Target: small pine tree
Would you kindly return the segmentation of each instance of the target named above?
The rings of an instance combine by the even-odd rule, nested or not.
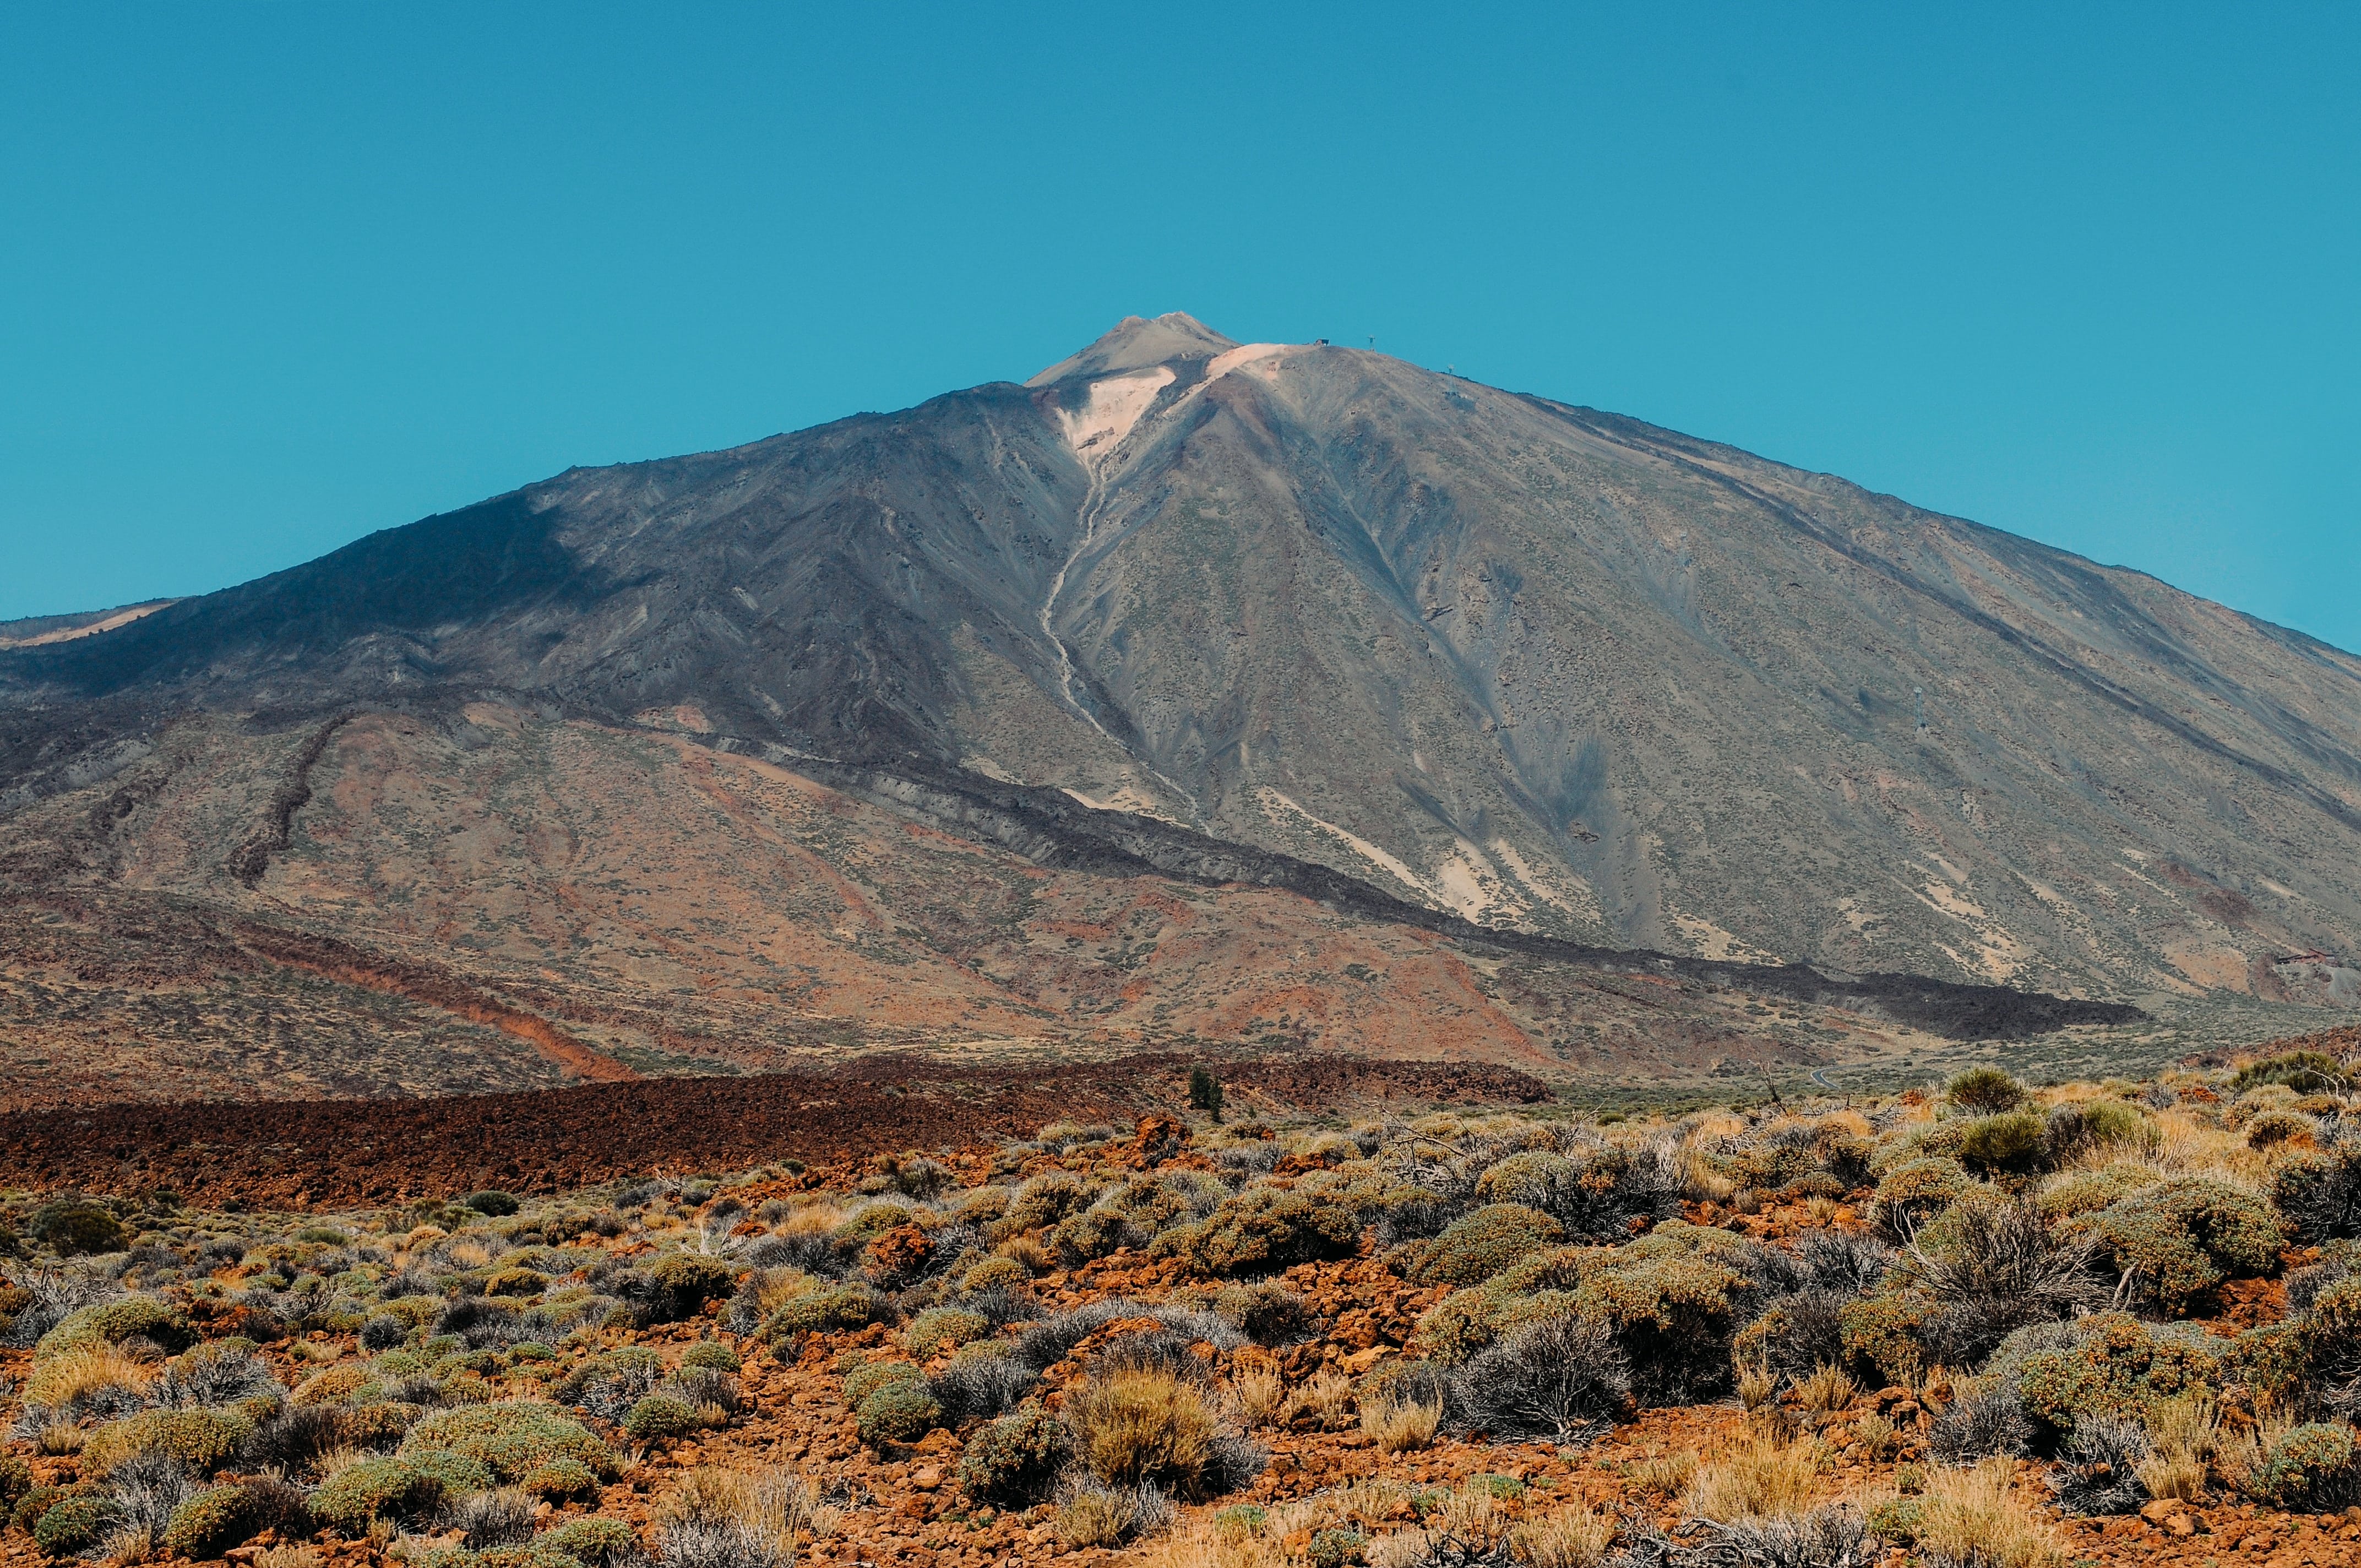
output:
[[[1200,1067],[1191,1069],[1189,1085],[1189,1103],[1191,1108],[1208,1113],[1214,1121],[1220,1121],[1224,1103],[1224,1092],[1220,1081],[1206,1069]]]

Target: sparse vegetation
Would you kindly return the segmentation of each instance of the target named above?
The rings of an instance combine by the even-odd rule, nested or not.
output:
[[[2231,1069],[2177,1076],[2172,1099],[1983,1080],[1862,1105],[1604,1120],[1464,1108],[1408,1122],[1059,1126],[1004,1147],[560,1196],[293,1219],[185,1210],[100,1263],[38,1238],[0,1288],[16,1365],[0,1504],[38,1550],[219,1553],[255,1541],[458,1532],[435,1568],[630,1568],[642,1557],[723,1568],[784,1563],[838,1525],[862,1540],[912,1518],[947,1545],[974,1534],[996,1554],[1110,1544],[1209,1564],[1605,1563],[1624,1551],[1766,1563],[1830,1561],[1881,1537],[1949,1568],[2059,1563],[2056,1519],[2247,1504],[2286,1520],[2322,1519],[2361,1500],[2351,1420],[2361,1405],[2361,1265],[2345,1160],[2356,1143],[2344,1099]],[[869,1477],[829,1504],[752,1456],[785,1442],[818,1474]],[[638,1529],[601,1503],[625,1475],[651,1509]],[[2301,1135],[2255,1137],[2281,1114],[2306,1118]],[[1488,1453],[1532,1442],[1516,1476]],[[0,1211],[27,1237],[33,1200]]]

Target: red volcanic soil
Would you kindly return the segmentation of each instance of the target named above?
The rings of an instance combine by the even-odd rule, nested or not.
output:
[[[327,1209],[449,1196],[489,1186],[519,1192],[558,1191],[625,1177],[717,1172],[791,1157],[814,1162],[1008,1140],[1060,1119],[1117,1120],[1182,1104],[1192,1058],[1156,1055],[1023,1069],[953,1069],[912,1057],[869,1058],[831,1072],[598,1082],[543,1091],[423,1099],[105,1106],[0,1115],[0,1187],[142,1194],[165,1189],[198,1205]],[[1540,1080],[1510,1069],[1478,1064],[1391,1061],[1324,1056],[1215,1064],[1238,1111],[1264,1104],[1301,1111],[1457,1102],[1531,1103],[1549,1098]]]

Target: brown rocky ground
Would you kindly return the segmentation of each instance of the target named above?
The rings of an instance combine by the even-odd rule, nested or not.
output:
[[[403,1201],[495,1186],[520,1193],[554,1193],[623,1178],[696,1175],[778,1159],[846,1160],[909,1148],[1001,1141],[1060,1118],[1125,1119],[1181,1101],[1192,1062],[1174,1056],[1136,1056],[1104,1063],[1036,1068],[950,1068],[918,1058],[871,1058],[826,1073],[670,1079],[499,1095],[407,1101],[116,1105],[0,1115],[0,1187],[114,1193],[131,1199],[163,1189],[193,1204],[302,1209]],[[1444,1102],[1529,1102],[1547,1098],[1543,1084],[1513,1069],[1473,1064],[1317,1058],[1224,1063],[1224,1078],[1239,1103],[1282,1114]]]

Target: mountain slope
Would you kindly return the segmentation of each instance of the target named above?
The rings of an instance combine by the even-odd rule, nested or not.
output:
[[[1131,321],[1042,374],[711,455],[568,474],[477,507],[371,537],[302,567],[71,641],[0,651],[0,810],[93,784],[150,755],[174,716],[201,709],[274,729],[348,710],[482,693],[608,725],[669,731],[794,766],[842,765],[1038,785],[1330,867],[1427,906],[1583,941],[2126,997],[2227,990],[2281,999],[2361,1000],[2345,957],[2361,947],[2361,660],[2123,571],[1628,419],[1487,388],[1373,354],[1323,345],[1235,345],[1185,316]]]

